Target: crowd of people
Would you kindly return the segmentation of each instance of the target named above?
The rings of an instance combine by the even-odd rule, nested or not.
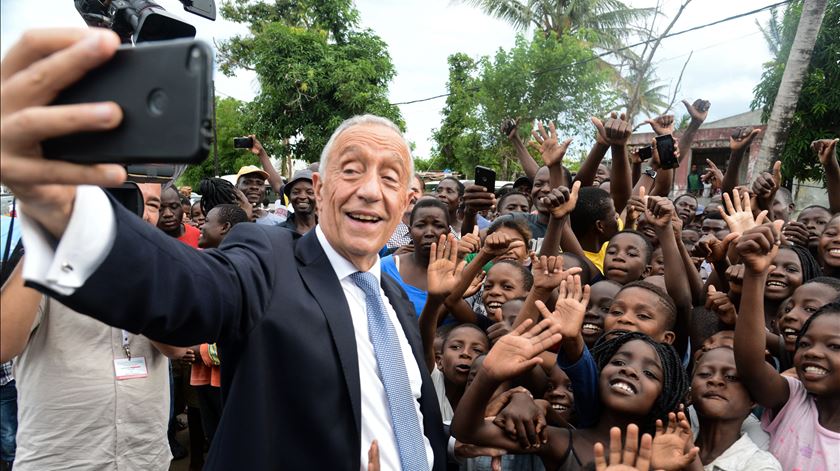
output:
[[[7,53],[2,65],[2,182],[16,195],[22,238],[5,249],[2,300],[2,462],[7,469],[168,469],[171,459],[190,455],[190,469],[619,470],[840,470],[840,175],[835,136],[813,142],[810,150],[823,166],[827,197],[823,204],[799,208],[783,182],[779,161],[748,182],[738,182],[739,170],[759,129],[738,129],[730,139],[731,156],[723,171],[709,161],[703,173],[693,168],[689,188],[674,187],[676,169],[663,166],[654,140],[649,160],[627,144],[634,125],[621,114],[592,119],[595,143],[576,173],[563,166],[570,140],[561,140],[552,122],[535,124],[531,142],[523,142],[517,124],[506,134],[526,175],[498,190],[447,176],[430,192],[414,171],[408,144],[396,124],[371,114],[349,118],[334,131],[317,164],[282,180],[255,137],[252,149],[262,165],[241,167],[234,184],[222,178],[203,179],[193,202],[172,184],[142,183],[143,216],[131,213],[98,187],[119,184],[127,177],[119,165],[84,166],[42,159],[38,143],[46,137],[116,127],[122,116],[113,103],[46,107],[57,92],[112,55],[118,43],[111,33],[95,30],[46,30],[29,33]],[[692,143],[712,104],[699,100],[684,103],[691,121],[678,133],[670,114],[647,121],[657,135],[674,135],[679,165],[692,165]],[[281,196],[273,208],[263,205],[267,185]],[[183,425],[189,427],[189,452],[174,437]],[[698,201],[703,182],[712,190]]]

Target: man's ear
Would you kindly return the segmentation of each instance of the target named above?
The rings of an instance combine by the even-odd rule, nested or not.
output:
[[[312,177],[313,189],[315,193],[315,197],[316,201],[320,203],[321,199],[321,193],[323,186],[323,182],[320,176],[320,172],[313,172]]]
[[[220,231],[221,235],[227,235],[230,230],[231,230],[232,226],[230,222],[225,222],[222,226]]]
[[[674,332],[669,330],[670,331],[666,331],[663,335],[663,343],[670,344],[668,345],[672,345],[675,340],[675,334]]]
[[[602,220],[597,220],[594,225],[595,229],[599,235],[604,233],[605,231],[604,225],[604,221]]]

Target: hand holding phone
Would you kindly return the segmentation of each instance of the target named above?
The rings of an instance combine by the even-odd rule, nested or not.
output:
[[[483,187],[489,192],[493,193],[495,190],[496,172],[488,167],[480,166],[475,166],[475,184]]]
[[[672,134],[665,134],[667,135],[656,136],[656,144],[660,162],[660,168],[665,169],[672,169],[678,167],[679,163],[675,154],[674,140]]]
[[[247,137],[237,137],[233,139],[233,144],[234,148],[250,149],[254,146],[254,141],[252,137],[245,136]]]

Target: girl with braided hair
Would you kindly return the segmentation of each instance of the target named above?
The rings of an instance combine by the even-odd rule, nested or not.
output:
[[[488,354],[472,383],[463,396],[452,423],[452,433],[458,440],[475,445],[506,449],[513,453],[534,453],[540,456],[547,470],[580,469],[594,460],[593,444],[609,442],[611,427],[638,424],[642,432],[654,433],[657,419],[668,423],[669,416],[685,398],[688,390],[688,380],[677,353],[670,345],[661,343],[640,332],[626,332],[608,340],[604,339],[593,350],[593,355],[600,370],[598,384],[602,406],[595,426],[574,430],[543,425],[529,428],[527,424],[533,422],[534,412],[521,405],[528,403],[528,394],[514,394],[505,408],[496,415],[495,421],[485,421],[484,412],[490,398],[501,382],[514,378],[526,369],[521,364],[536,364],[543,360],[532,359],[543,351],[530,351],[519,336],[525,337],[531,342],[542,335],[524,331],[532,325],[529,318],[511,333],[499,339]],[[569,327],[564,322],[579,322],[586,308],[588,290],[581,289],[579,277],[568,290],[562,288],[555,312],[549,312],[542,303],[537,304],[544,318],[536,327],[537,332],[561,332]],[[525,424],[525,428],[515,426],[516,437],[512,439],[505,422]],[[678,452],[685,462],[692,461],[697,452],[695,448],[687,452]],[[515,347],[507,343],[524,343]]]

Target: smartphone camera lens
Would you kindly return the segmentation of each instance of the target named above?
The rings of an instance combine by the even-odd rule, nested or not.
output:
[[[167,95],[162,89],[156,88],[150,92],[147,101],[147,107],[151,115],[158,117],[164,114],[168,105],[169,100]]]

